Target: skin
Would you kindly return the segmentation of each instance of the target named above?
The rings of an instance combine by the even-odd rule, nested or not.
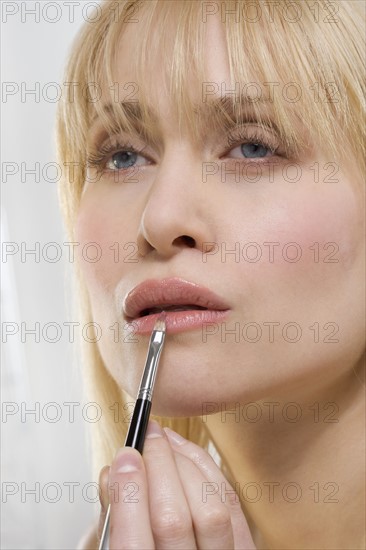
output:
[[[153,162],[139,157],[138,183],[113,183],[113,175],[104,174],[97,183],[86,182],[75,229],[78,243],[98,242],[104,254],[96,264],[80,259],[91,300],[93,317],[103,330],[98,345],[106,366],[118,384],[132,396],[136,395],[146,354],[147,336],[137,336],[137,342],[114,342],[110,325],[124,322],[119,306],[127,292],[147,278],[181,277],[210,288],[227,301],[231,309],[226,325],[227,330],[256,321],[262,328],[262,337],[254,344],[221,331],[204,339],[200,330],[168,336],[155,389],[153,413],[165,416],[202,415],[215,443],[230,464],[237,490],[249,497],[243,509],[216,493],[203,502],[201,487],[208,481],[220,484],[226,479],[207,453],[189,441],[177,445],[151,422],[142,458],[134,449],[120,449],[111,466],[109,481],[125,488],[127,482],[138,483],[138,503],[112,503],[111,548],[362,548],[365,542],[364,470],[359,458],[365,455],[364,328],[364,220],[362,183],[351,161],[340,165],[336,183],[315,183],[311,164],[335,161],[323,155],[320,145],[312,142],[298,161],[303,173],[295,185],[283,177],[284,158],[275,170],[273,184],[264,177],[257,183],[222,181],[219,173],[202,182],[202,161],[245,160],[238,142],[228,153],[218,130],[204,129],[205,140],[197,144],[187,131],[178,137],[167,93],[158,83],[151,91],[151,103],[158,117],[160,147],[147,147]],[[232,86],[226,49],[219,21],[214,17],[207,23],[206,64],[209,80]],[[210,254],[203,262],[204,242],[226,243],[229,251],[236,243],[259,242],[264,256],[259,262],[234,261],[233,255]],[[135,82],[133,51],[140,34],[128,27],[120,42],[119,82]],[[115,242],[138,244],[138,262],[115,262],[109,248]],[[300,262],[285,261],[280,253],[284,245],[295,241],[303,252]],[[282,337],[282,328],[291,321],[301,326],[301,338],[291,343]],[[107,500],[107,469],[101,472],[103,516]],[[248,481],[261,488],[262,496],[252,503],[254,492],[245,493]],[[269,262],[265,242],[279,242],[273,262]],[[323,248],[326,243],[336,243],[335,263],[326,261],[333,248]],[[279,322],[270,342],[267,322]],[[320,243],[320,261],[314,261],[313,243]],[[314,323],[319,323],[319,342],[314,338]],[[191,82],[199,101],[200,83]],[[160,57],[150,71],[158,76]],[[270,482],[275,484],[273,498],[268,497]],[[257,410],[262,414],[256,422],[252,418]],[[293,484],[284,495],[283,491],[288,482]],[[256,401],[256,410],[245,406]],[[234,408],[238,416],[224,412]]]

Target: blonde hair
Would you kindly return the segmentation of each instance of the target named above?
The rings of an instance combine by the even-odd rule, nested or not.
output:
[[[155,124],[149,109],[149,93],[155,77],[148,68],[157,52],[164,51],[165,57],[161,57],[164,75],[158,86],[166,86],[179,121],[185,120],[193,133],[198,123],[189,91],[192,74],[202,83],[207,82],[203,60],[204,33],[212,6],[220,16],[225,31],[232,82],[252,84],[252,90],[269,90],[269,83],[281,83],[278,94],[275,86],[270,107],[272,120],[290,151],[299,151],[310,139],[339,162],[350,152],[361,174],[364,167],[365,124],[364,83],[364,3],[355,1],[299,0],[277,2],[278,9],[272,9],[274,4],[258,0],[247,2],[211,2],[183,0],[119,0],[103,0],[93,21],[84,24],[72,48],[64,80],[69,84],[69,93],[59,105],[57,116],[58,161],[64,169],[59,189],[60,202],[70,239],[74,241],[74,224],[86,175],[86,142],[91,120],[98,114],[107,130],[113,132],[122,120],[124,129],[130,126],[118,101],[112,101],[112,88],[107,85],[116,82],[117,44],[127,25],[135,25],[140,37],[135,63],[144,130],[148,133]],[[88,400],[99,403],[103,414],[95,426],[92,440],[95,476],[104,464],[110,464],[118,447],[123,444],[128,425],[121,417],[115,422],[113,404],[120,403],[120,413],[128,401],[128,397],[109,374],[102,360],[97,343],[83,343],[82,349]],[[158,418],[161,425],[170,427],[203,447],[207,447],[210,438],[201,417],[189,418]],[[83,324],[93,321],[87,289],[81,273],[77,271],[79,306]],[[104,84],[111,96],[111,106],[108,113],[100,101],[92,101],[85,91],[88,83]],[[263,120],[263,111],[254,100],[252,106],[258,121]],[[229,480],[233,481],[223,453],[222,468]],[[306,133],[298,132],[299,116]],[[299,92],[299,85],[301,93],[295,103],[293,93]]]

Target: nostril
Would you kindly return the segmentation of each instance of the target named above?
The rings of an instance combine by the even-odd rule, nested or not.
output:
[[[196,244],[195,240],[191,237],[187,235],[183,235],[176,239],[175,238],[174,244],[181,244],[181,243],[191,248],[194,248]]]

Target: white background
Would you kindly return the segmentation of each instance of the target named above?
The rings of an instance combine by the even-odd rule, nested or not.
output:
[[[71,301],[68,274],[72,266],[68,260],[68,249],[62,243],[68,241],[63,229],[57,198],[56,171],[51,169],[43,173],[46,165],[55,161],[54,127],[56,106],[55,89],[48,86],[51,81],[62,85],[65,60],[73,38],[85,19],[91,16],[94,2],[82,1],[1,2],[1,65],[2,89],[1,112],[2,122],[1,145],[2,177],[2,242],[13,248],[14,255],[2,255],[2,327],[3,331],[2,358],[2,460],[1,549],[73,549],[88,526],[98,514],[99,506],[90,502],[96,498],[96,488],[88,484],[92,482],[87,437],[88,424],[96,410],[84,408],[88,401],[83,397],[75,344],[70,342],[69,331],[63,322],[74,321],[68,305]],[[62,254],[58,261],[52,262],[57,248],[44,247],[51,242],[58,243]],[[76,402],[75,421],[71,422],[70,407],[65,402]],[[25,331],[34,328],[38,322],[40,338]],[[33,170],[39,162],[39,180],[26,170]],[[40,253],[25,254],[26,250],[34,249],[38,246]],[[56,323],[60,328],[58,332],[46,323]],[[70,486],[73,482],[77,484],[72,498]],[[18,332],[12,335],[5,333],[11,329]],[[14,95],[5,95],[13,87]],[[26,412],[36,408],[36,415]],[[58,342],[48,341],[59,336]],[[17,171],[12,176],[8,170]]]

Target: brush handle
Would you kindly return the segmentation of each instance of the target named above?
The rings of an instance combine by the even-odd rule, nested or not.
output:
[[[142,454],[145,437],[146,432],[150,415],[151,406],[152,404],[150,400],[140,398],[136,400],[136,401],[128,433],[125,442],[125,446],[132,447],[138,450]]]
[[[109,503],[106,516],[104,524],[101,538],[99,548],[99,550],[109,550],[109,531],[110,511],[110,505]]]

